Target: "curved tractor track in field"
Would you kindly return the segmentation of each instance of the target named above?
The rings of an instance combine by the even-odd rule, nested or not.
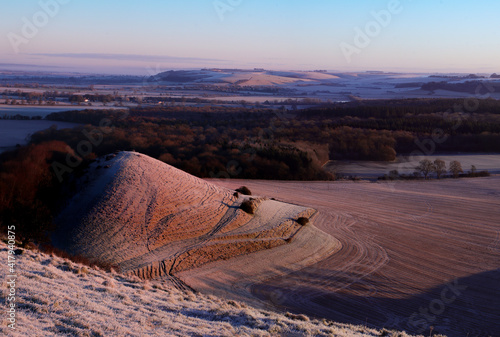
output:
[[[441,181],[382,183],[224,181],[217,184],[227,187],[244,184],[257,194],[275,197],[283,201],[315,208],[318,212],[313,219],[314,225],[340,242],[341,248],[315,262],[284,274],[259,280],[250,287],[252,295],[267,305],[294,312],[332,319],[336,321],[397,329],[415,333],[429,334],[432,325],[433,332],[457,336],[494,336],[500,334],[500,239],[500,177],[476,179],[450,179]]]

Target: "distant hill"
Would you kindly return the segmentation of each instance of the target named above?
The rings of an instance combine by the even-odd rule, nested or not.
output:
[[[442,81],[440,82],[432,82],[423,84],[421,87],[422,90],[431,91],[442,90],[479,95],[479,94],[484,95],[493,92],[498,92],[500,89],[500,83],[496,82],[472,81],[453,83]]]
[[[160,73],[149,78],[148,82],[185,83],[222,84],[227,84],[239,86],[269,86],[290,84],[297,83],[314,83],[318,84],[327,81],[339,79],[336,75],[325,72],[311,71],[269,71],[262,69],[247,70],[233,69],[203,69],[201,70],[172,70]]]
[[[195,81],[200,80],[204,78],[210,77],[211,76],[200,74],[199,72],[193,71],[177,70],[179,71],[172,70],[170,71],[166,71],[150,77],[149,81],[161,81],[179,83],[186,83]]]

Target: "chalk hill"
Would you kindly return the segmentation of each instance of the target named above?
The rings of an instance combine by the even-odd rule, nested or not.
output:
[[[122,152],[101,158],[93,163],[78,183],[79,191],[68,203],[57,218],[59,229],[53,236],[54,245],[72,254],[79,255],[101,262],[118,266],[122,272],[132,273],[144,278],[153,278],[171,275],[175,272],[189,269],[217,260],[224,259],[286,244],[302,228],[295,220],[302,216],[310,217],[316,211],[312,209],[261,198],[254,199],[259,206],[255,215],[249,215],[238,207],[248,196],[234,196],[234,191],[217,186],[147,156],[133,152]]]

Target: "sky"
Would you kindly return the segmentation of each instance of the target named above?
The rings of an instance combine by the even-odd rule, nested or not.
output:
[[[0,69],[42,69],[52,71],[63,71],[149,75],[170,69],[214,67],[225,68],[263,68],[277,70],[306,70],[365,71],[370,70],[412,72],[500,73],[500,19],[500,0],[233,0],[32,0],[14,1],[2,1],[0,8]]]

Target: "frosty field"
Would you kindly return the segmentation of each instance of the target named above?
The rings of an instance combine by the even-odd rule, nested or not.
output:
[[[28,142],[27,137],[36,132],[47,129],[55,125],[59,129],[76,127],[78,124],[52,121],[40,120],[0,120],[0,152],[1,152],[17,144],[24,145]]]
[[[30,117],[39,116],[43,118],[52,113],[56,112],[60,112],[73,110],[98,109],[117,109],[112,107],[88,106],[76,106],[72,105],[56,106],[24,106],[20,105],[14,106],[4,105],[0,105],[0,116],[13,116],[18,115]]]
[[[493,174],[500,174],[500,154],[446,154],[436,155],[409,158],[401,156],[397,157],[395,162],[358,161],[331,161],[325,164],[325,169],[331,172],[335,172],[347,176],[354,176],[365,179],[376,179],[393,170],[397,170],[401,174],[411,175],[422,159],[428,159],[432,161],[436,159],[442,159],[448,166],[451,161],[459,161],[462,165],[464,172],[468,172],[473,164],[479,171],[486,170]]]
[[[417,333],[428,334],[431,325],[434,331],[452,336],[495,336],[500,330],[499,321],[500,293],[498,289],[500,278],[500,176],[487,178],[389,183],[286,182],[214,180],[215,184],[228,187],[244,184],[257,194],[273,196],[282,201],[304,205],[317,209],[318,213],[313,219],[314,225],[340,241],[341,249],[318,262],[291,272],[260,279],[256,276],[262,267],[249,265],[244,258],[235,258],[227,268],[220,264],[210,271],[210,265],[192,271],[189,276],[201,284],[201,289],[219,295],[232,293],[224,289],[237,287],[244,280],[247,285],[247,297],[260,299],[269,306],[355,324],[367,323]],[[216,277],[235,282],[219,289]]]

